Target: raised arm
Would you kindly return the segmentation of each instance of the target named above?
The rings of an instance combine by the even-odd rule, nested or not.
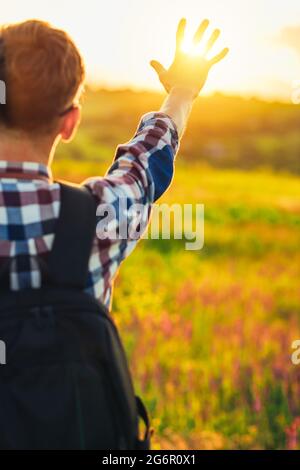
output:
[[[219,29],[214,30],[210,38],[207,43],[203,54],[188,54],[183,51],[182,46],[184,38],[186,24],[186,20],[182,19],[179,23],[176,36],[176,47],[173,61],[169,69],[165,69],[158,61],[154,60],[150,62],[151,65],[157,73],[161,83],[169,94],[162,106],[160,111],[165,113],[171,117],[176,124],[179,136],[182,136],[186,124],[195,99],[199,94],[205,83],[209,72],[212,66],[222,60],[228,54],[228,48],[223,49],[219,54],[209,59],[208,54],[221,34]],[[209,20],[204,20],[200,25],[195,34],[193,40],[195,47],[198,47],[209,24]]]
[[[98,210],[99,222],[97,226],[98,244],[95,253],[96,261],[100,255],[101,273],[99,269],[95,275],[97,279],[105,279],[105,302],[109,300],[110,286],[121,261],[131,253],[149,220],[152,205],[168,188],[172,180],[174,169],[174,162],[178,148],[179,138],[182,134],[190,112],[193,102],[205,83],[209,71],[212,65],[222,59],[227,54],[227,48],[213,59],[209,60],[204,57],[189,56],[183,53],[180,47],[183,38],[185,23],[183,19],[178,26],[176,51],[174,60],[170,68],[166,71],[158,62],[152,61],[152,65],[158,73],[161,81],[169,95],[158,112],[151,112],[143,116],[133,137],[129,142],[118,146],[113,163],[104,177],[90,178],[83,183],[89,187],[99,202]],[[199,28],[195,36],[196,43],[200,39],[207,26],[208,22],[204,21]],[[217,29],[213,34],[207,46],[207,53],[212,46],[219,34]],[[136,211],[137,205],[141,210]]]

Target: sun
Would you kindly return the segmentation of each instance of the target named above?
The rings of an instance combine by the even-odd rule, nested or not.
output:
[[[182,44],[181,49],[184,53],[188,55],[193,56],[199,55],[199,48],[192,44]]]
[[[200,56],[204,54],[203,46],[201,43],[200,45],[198,44],[196,45],[192,40],[188,38],[184,38],[184,39],[181,44],[181,50],[186,54],[192,56]]]

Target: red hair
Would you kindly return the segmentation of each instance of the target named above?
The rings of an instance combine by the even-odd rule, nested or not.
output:
[[[25,22],[1,27],[0,36],[3,42],[4,63],[3,68],[6,92],[5,126],[12,128],[21,129],[27,131],[40,131],[47,132],[54,130],[59,114],[71,105],[79,90],[84,80],[85,74],[83,59],[75,45],[66,32],[51,27],[48,23],[36,20],[30,20]]]

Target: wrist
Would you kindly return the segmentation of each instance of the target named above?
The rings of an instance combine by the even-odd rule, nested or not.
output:
[[[180,85],[176,85],[171,88],[169,95],[172,95],[177,96],[192,102],[196,99],[199,93],[195,88],[193,88],[186,86]]]
[[[173,86],[170,91],[162,106],[160,111],[166,114],[171,117],[177,128],[178,133],[179,137],[181,137],[186,126],[187,121],[189,116],[192,109],[195,98],[195,91],[190,88],[183,86]]]

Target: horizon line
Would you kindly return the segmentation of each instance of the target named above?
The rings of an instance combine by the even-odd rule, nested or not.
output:
[[[270,104],[275,103],[296,106],[296,104],[286,98],[283,98],[283,96],[271,97],[263,96],[262,94],[248,93],[230,92],[219,90],[214,91],[201,93],[203,94],[198,97],[207,98],[212,98],[218,96],[229,98],[239,98],[248,101],[254,100]],[[139,94],[152,94],[166,96],[166,92],[162,90],[158,90],[154,88],[146,88],[133,85],[125,85],[121,86],[104,84],[100,82],[96,83],[96,82],[87,81],[84,88],[88,91],[97,92],[101,91],[108,92],[129,92]]]

